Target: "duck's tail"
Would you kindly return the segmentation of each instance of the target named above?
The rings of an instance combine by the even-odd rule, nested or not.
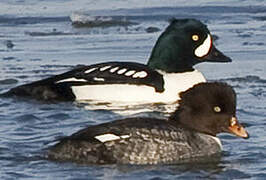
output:
[[[57,86],[55,85],[42,85],[30,84],[26,84],[24,85],[18,86],[9,90],[9,91],[0,94],[0,97],[20,97],[34,99],[44,101],[73,101],[75,98],[72,92],[67,92],[69,88]]]

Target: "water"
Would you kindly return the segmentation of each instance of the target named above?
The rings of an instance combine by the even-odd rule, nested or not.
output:
[[[186,17],[199,19],[206,23],[213,34],[219,37],[215,43],[220,50],[233,59],[233,63],[225,64],[206,63],[195,66],[211,81],[219,80],[231,84],[237,92],[238,100],[237,115],[250,134],[250,139],[244,140],[228,135],[223,134],[219,136],[222,140],[224,151],[220,161],[201,164],[193,164],[161,166],[126,166],[117,165],[95,166],[84,166],[71,163],[59,163],[48,161],[43,158],[44,152],[59,137],[69,135],[86,126],[110,121],[121,117],[121,115],[109,111],[99,110],[95,111],[86,109],[81,105],[69,103],[50,104],[20,99],[0,99],[0,179],[150,179],[181,179],[185,178],[238,179],[266,179],[266,173],[266,76],[266,64],[265,60],[266,52],[266,3],[262,0],[231,0],[218,2],[208,0],[176,1],[143,1],[139,0],[129,1],[116,1],[58,0],[54,1],[30,0],[1,0],[0,8],[0,93],[18,85],[40,79],[69,70],[79,64],[89,64],[106,61],[133,61],[145,63],[158,36],[168,24],[167,19],[173,17],[182,18]],[[80,13],[124,19],[135,23],[129,26],[117,26],[86,28],[76,28],[71,25],[70,14]],[[149,26],[160,30],[158,32],[148,33]],[[156,116],[157,114],[149,113],[144,116]]]

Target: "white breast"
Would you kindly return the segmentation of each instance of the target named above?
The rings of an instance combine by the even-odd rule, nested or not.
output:
[[[164,103],[168,104],[173,103],[179,99],[179,93],[186,90],[191,87],[198,83],[206,81],[203,75],[199,71],[195,70],[193,72],[179,73],[168,73],[160,72],[163,76],[165,82],[164,86],[165,90],[162,94],[154,91],[156,90],[152,87],[141,85],[118,84],[108,85],[97,85],[77,86],[73,86],[72,90],[78,101],[87,100],[93,100],[95,101],[115,103],[119,102],[129,104],[134,104],[157,103]]]

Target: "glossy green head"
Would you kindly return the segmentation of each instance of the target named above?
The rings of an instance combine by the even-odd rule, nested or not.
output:
[[[153,49],[150,57],[148,62],[148,66],[154,69],[158,69],[169,73],[174,72],[179,72],[192,71],[195,64],[206,61],[211,62],[231,62],[230,58],[224,55],[216,49],[212,42],[212,38],[210,33],[206,25],[197,20],[193,19],[173,19],[170,24],[166,29],[160,36],[157,41]]]

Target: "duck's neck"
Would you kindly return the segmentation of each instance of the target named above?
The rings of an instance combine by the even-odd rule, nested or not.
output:
[[[195,60],[188,58],[193,58],[189,55],[185,53],[188,52],[184,47],[180,47],[177,42],[180,41],[171,35],[166,35],[163,33],[159,38],[154,47],[148,62],[148,66],[153,69],[165,71],[165,72],[170,73],[188,72],[194,70],[192,66],[196,64]]]
[[[181,121],[182,111],[180,107],[180,105],[177,110],[174,112],[172,114],[169,118],[168,121],[169,123],[177,127],[179,127],[187,129],[193,129],[191,128]]]
[[[194,122],[194,118],[196,117],[192,117],[188,115],[190,110],[186,109],[183,108],[179,106],[179,109],[174,112],[169,118],[169,123],[176,127],[179,127],[200,133],[201,133],[215,137],[218,132],[216,128],[204,125],[204,122],[198,123],[199,122]]]
[[[156,57],[156,59],[149,59],[148,66],[153,69],[155,70],[159,70],[163,71],[167,73],[176,73],[191,72],[195,70],[191,65],[188,65],[181,62],[177,60],[173,60],[170,58],[165,57],[161,56],[163,57]]]

